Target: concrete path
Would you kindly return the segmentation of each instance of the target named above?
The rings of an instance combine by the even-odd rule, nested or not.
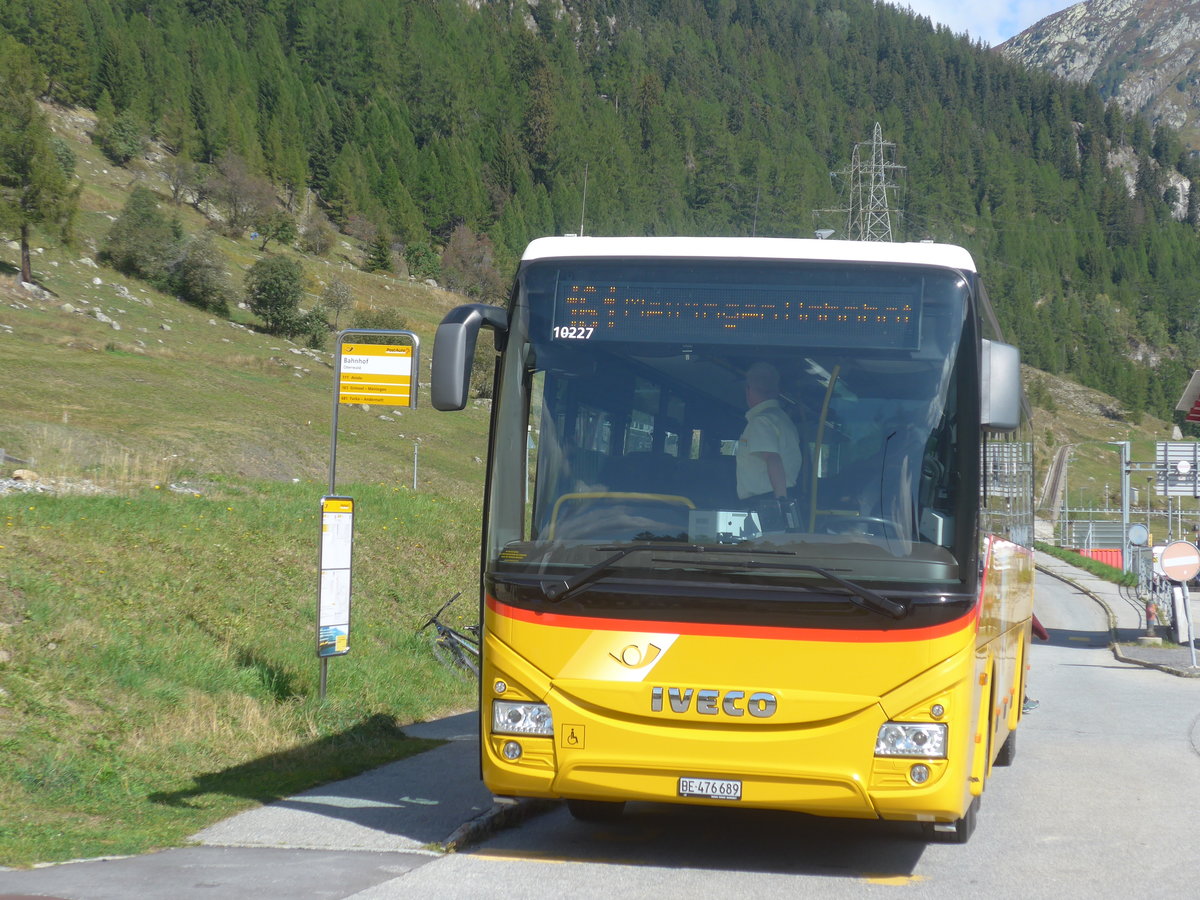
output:
[[[441,856],[446,849],[478,839],[514,814],[511,807],[496,808],[479,778],[477,714],[473,712],[404,728],[409,736],[446,740],[442,746],[340,782],[336,782],[226,819],[195,835],[198,845],[127,858],[78,861],[26,870],[0,870],[0,899],[22,896],[52,897],[67,900],[185,900],[220,897],[224,900],[264,900],[268,898],[343,898],[389,881]]]
[[[1192,667],[1193,650],[1185,645],[1174,645],[1164,640],[1164,646],[1145,646],[1138,643],[1138,639],[1146,635],[1146,611],[1131,589],[1120,587],[1038,550],[1035,555],[1037,567],[1048,574],[1073,585],[1091,597],[1105,609],[1109,618],[1112,651],[1118,660],[1157,669],[1184,677],[1200,677],[1200,668]],[[1200,594],[1192,593],[1191,608],[1194,627],[1200,632]],[[1200,648],[1195,655],[1200,659]]]

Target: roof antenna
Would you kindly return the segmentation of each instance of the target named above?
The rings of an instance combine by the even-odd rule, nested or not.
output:
[[[584,219],[586,208],[586,202],[588,175],[588,164],[585,162],[585,169],[583,185],[583,194],[581,206],[581,219],[579,231],[579,235],[580,237],[584,236]]]

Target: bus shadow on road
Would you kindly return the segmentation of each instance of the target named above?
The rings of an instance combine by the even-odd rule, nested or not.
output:
[[[497,835],[484,846],[466,852],[479,856],[495,856],[622,865],[816,875],[887,880],[911,878],[926,847],[919,824],[913,823],[821,818],[796,813],[679,806],[667,804],[630,803],[622,817],[613,823],[595,824],[575,821],[563,810],[543,817],[540,822]]]

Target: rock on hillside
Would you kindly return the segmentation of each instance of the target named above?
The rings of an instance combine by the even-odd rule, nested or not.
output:
[[[1115,99],[1126,112],[1147,115],[1151,121],[1181,130],[1194,148],[1200,145],[1200,0],[1086,0],[1043,19],[997,48],[1005,57],[1074,81],[1095,83],[1104,97]]]

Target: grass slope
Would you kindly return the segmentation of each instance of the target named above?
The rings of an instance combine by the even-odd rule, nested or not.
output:
[[[437,664],[416,628],[448,595],[476,583],[487,408],[480,404],[452,417],[430,409],[341,408],[337,491],[357,497],[352,653],[330,662],[328,699],[318,702],[315,626],[318,499],[327,492],[333,379],[332,357],[256,331],[252,315],[238,309],[232,322],[214,318],[94,263],[98,246],[136,178],[162,190],[152,165],[136,173],[112,168],[82,138],[87,120],[58,114],[55,129],[76,141],[84,190],[76,242],[69,248],[48,240],[33,255],[41,291],[27,291],[15,278],[17,247],[0,239],[0,384],[6,397],[0,447],[28,464],[54,492],[0,494],[0,796],[0,864],[17,865],[178,845],[202,826],[243,808],[425,749],[427,743],[404,739],[402,725],[472,705],[475,688]],[[359,305],[396,309],[421,338],[426,372],[435,324],[460,299],[437,289],[355,270],[358,249],[343,241],[332,259],[302,258],[313,297],[335,276],[349,283]],[[251,242],[218,239],[237,280],[259,255]],[[194,210],[176,210],[188,231],[206,226]],[[477,614],[460,600],[462,622]],[[417,490],[413,490],[414,447],[418,449]]]
[[[237,809],[411,753],[428,745],[404,740],[396,724],[469,704],[468,684],[430,659],[427,641],[415,632],[434,601],[465,585],[454,573],[470,570],[476,528],[471,505],[388,486],[361,486],[351,654],[331,661],[328,701],[316,700],[318,667],[314,654],[314,550],[318,523],[313,484],[238,482],[199,495],[152,488],[126,495],[5,496],[3,505],[5,573],[0,579],[0,613],[9,660],[0,672],[0,745],[7,763],[0,772],[0,859],[9,864],[143,850],[179,842],[202,826]],[[475,615],[463,602],[459,616]]]

